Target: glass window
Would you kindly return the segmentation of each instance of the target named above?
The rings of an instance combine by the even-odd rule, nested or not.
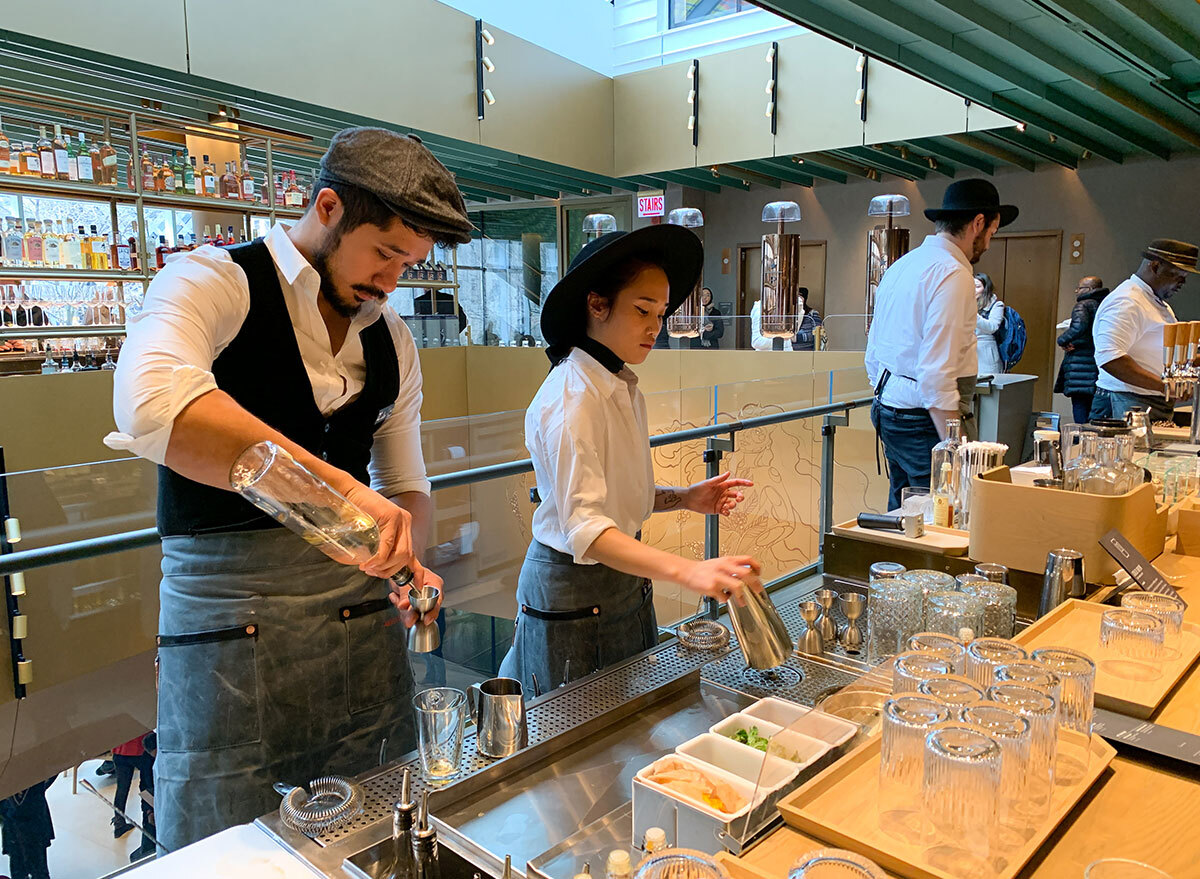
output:
[[[753,8],[749,0],[669,0],[669,27],[673,28],[739,12]]]
[[[611,214],[615,219],[619,230],[632,230],[632,212],[633,198],[626,197],[608,202],[590,202],[585,205],[573,206],[566,206],[564,217],[566,232],[567,251],[565,263],[569,264],[583,247],[587,240],[583,231],[584,218],[590,214]]]
[[[95,226],[99,234],[108,235],[112,232],[112,222],[111,204],[107,202],[98,202],[40,196],[25,195],[20,198],[22,215],[26,222],[37,221],[61,222],[64,226],[75,230],[79,226],[84,226],[85,230],[90,230],[91,226]]]

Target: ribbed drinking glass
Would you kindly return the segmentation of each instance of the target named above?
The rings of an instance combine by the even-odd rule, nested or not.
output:
[[[951,673],[962,674],[964,668],[965,644],[956,636],[933,632],[920,632],[910,638],[907,646],[910,651],[917,651],[937,654],[952,664]]]
[[[1015,613],[1018,594],[1015,589],[1005,584],[982,580],[976,581],[972,580],[961,586],[961,592],[978,598],[984,602],[983,621],[981,636],[1008,639],[1012,637],[1015,629]]]
[[[1005,663],[1027,659],[1028,655],[1024,648],[1009,640],[998,638],[977,638],[966,646],[965,667],[965,674],[983,687],[990,686],[994,679],[994,668]]]
[[[958,720],[962,708],[984,698],[984,689],[965,676],[948,674],[931,676],[920,683],[917,692],[922,695],[933,698],[947,705],[954,720]]]
[[[893,697],[885,702],[881,713],[882,725],[879,779],[879,795],[880,825],[889,834],[915,842],[920,841],[924,836],[918,795],[923,777],[925,738],[934,728],[950,719],[950,709],[937,700],[918,695],[907,694]]]
[[[887,874],[877,865],[856,853],[840,849],[820,849],[804,855],[794,864],[788,874],[788,879],[888,879]]]
[[[1102,612],[1100,628],[1100,643],[1103,660],[1112,664],[1114,673],[1120,674],[1116,666],[1123,668],[1126,660],[1143,667],[1154,669],[1160,667],[1163,656],[1166,625],[1160,617],[1143,612],[1120,608]]]
[[[952,664],[941,655],[919,651],[907,651],[896,656],[893,661],[893,694],[916,693],[920,683],[935,675],[951,674]]]
[[[994,668],[994,683],[1019,683],[1047,691],[1062,708],[1062,687],[1061,680],[1055,672],[1042,662],[1030,659],[1005,663]]]
[[[987,688],[987,699],[1009,708],[1030,721],[1031,737],[1027,791],[1023,807],[1028,809],[1031,820],[1040,820],[1048,812],[1054,785],[1057,744],[1057,722],[1058,706],[1051,694],[1023,684],[1001,683]]]
[[[1143,591],[1135,591],[1122,595],[1120,607],[1131,610],[1151,614],[1159,617],[1163,620],[1165,629],[1164,638],[1164,658],[1178,658],[1181,648],[1182,628],[1186,606],[1179,598],[1162,594]]]
[[[964,707],[962,714],[963,723],[981,728],[1000,745],[1002,760],[1000,799],[998,805],[998,831],[996,841],[1001,849],[1018,848],[1024,841],[1026,832],[1030,825],[1028,811],[1021,808],[1028,780],[1032,734],[1029,720],[1008,707],[987,701]]]
[[[929,594],[934,592],[949,591],[957,591],[957,586],[954,576],[947,573],[929,569],[918,569],[906,571],[901,578],[918,584],[922,588],[923,613]]]
[[[960,724],[947,724],[928,734],[925,741],[925,758],[921,799],[926,820],[932,830],[936,859],[954,876],[990,875],[989,864],[1000,796],[1002,765],[1001,749],[994,738],[978,729]]]
[[[1030,658],[1052,669],[1061,681],[1061,698],[1058,721],[1061,726],[1090,736],[1094,709],[1094,698],[1096,667],[1092,659],[1082,652],[1070,648],[1049,646],[1036,649]]]
[[[930,631],[954,635],[967,642],[981,634],[983,626],[984,602],[976,597],[959,591],[941,591],[928,594],[925,604],[925,628]]]

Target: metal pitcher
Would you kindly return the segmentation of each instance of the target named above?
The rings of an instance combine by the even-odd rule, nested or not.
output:
[[[528,745],[528,735],[522,687],[519,681],[509,678],[497,677],[469,687],[467,691],[470,712],[476,726],[476,742],[479,753],[490,758],[503,758],[511,755]]]
[[[793,643],[785,625],[767,594],[750,588],[740,590],[746,605],[739,605],[736,600],[731,599],[726,606],[741,649],[748,665],[756,669],[769,669],[782,665],[793,650]]]

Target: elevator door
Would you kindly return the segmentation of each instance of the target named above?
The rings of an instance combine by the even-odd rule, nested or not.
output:
[[[997,296],[1020,314],[1026,324],[1027,342],[1023,358],[1011,369],[1014,373],[1038,375],[1034,393],[1034,407],[1047,412],[1052,406],[1052,393],[1055,376],[1054,372],[1056,328],[1062,231],[1037,232],[998,234],[993,238],[989,249],[974,267],[975,273],[983,272],[991,276]]]

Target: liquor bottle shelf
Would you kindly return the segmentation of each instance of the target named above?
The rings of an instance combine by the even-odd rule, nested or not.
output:
[[[139,271],[68,269],[0,266],[0,279],[11,281],[20,280],[81,281],[109,281],[137,283],[146,283],[147,277]]]

